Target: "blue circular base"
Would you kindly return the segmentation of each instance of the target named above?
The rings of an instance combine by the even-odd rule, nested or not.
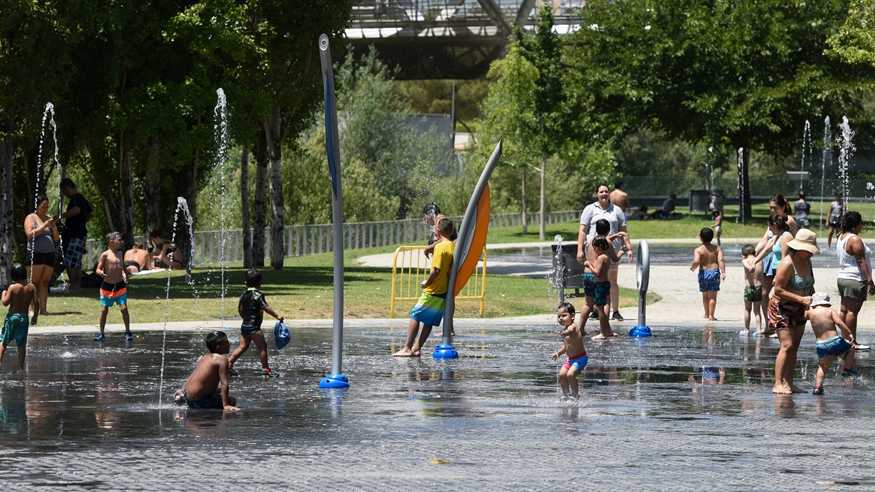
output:
[[[650,327],[645,325],[644,326],[640,325],[636,325],[630,329],[628,335],[631,337],[648,337],[652,336],[652,332]]]
[[[335,375],[328,375],[320,379],[319,383],[319,387],[324,389],[347,388],[349,387],[349,382],[348,377],[344,374],[340,373]]]
[[[435,346],[433,353],[433,358],[438,359],[455,359],[459,357],[458,353],[454,347],[450,344],[439,344]]]

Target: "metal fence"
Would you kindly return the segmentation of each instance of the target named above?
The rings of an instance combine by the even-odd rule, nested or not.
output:
[[[400,245],[414,243],[426,243],[432,230],[420,219],[404,219],[406,220],[345,223],[343,228],[344,244],[346,249],[357,249]],[[333,251],[333,242],[330,224],[315,224],[311,225],[286,225],[284,231],[285,256],[300,256],[318,254]],[[195,231],[194,236],[194,253],[193,257],[195,266],[217,264],[220,257],[221,231]],[[243,234],[241,229],[225,230],[225,247],[224,255],[227,262],[243,262]],[[518,213],[492,214],[490,222],[491,227],[505,227],[522,225],[522,216]],[[104,246],[103,241],[89,239],[87,243],[87,251],[82,265],[88,270],[95,263]],[[545,222],[551,224],[576,220],[580,211],[558,211],[546,213]],[[269,258],[269,247],[270,229],[265,229],[265,259]],[[529,223],[536,225],[538,220],[537,213],[532,213],[527,215]],[[458,228],[462,217],[451,217]]]

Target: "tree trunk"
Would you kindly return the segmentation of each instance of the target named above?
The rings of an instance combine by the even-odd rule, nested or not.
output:
[[[265,139],[261,138],[256,138],[256,142],[254,148],[254,154],[256,163],[255,190],[253,217],[252,255],[253,267],[263,267],[265,255],[266,204],[268,160]]]
[[[739,174],[739,212],[738,221],[745,225],[751,218],[751,192],[749,182],[749,171],[750,153],[749,146],[742,146],[742,154],[741,165],[738,170]]]
[[[540,171],[539,175],[540,183],[539,206],[539,238],[541,241],[545,240],[545,176],[545,172],[547,157],[542,155],[540,166]]]
[[[162,196],[160,164],[160,139],[156,136],[149,138],[146,162],[144,194],[145,224],[147,234],[153,230],[161,230],[162,226],[161,201]]]
[[[11,281],[12,251],[13,247],[12,224],[13,218],[12,185],[14,177],[12,169],[13,147],[12,139],[8,133],[0,142],[0,179],[3,179],[0,183],[0,285],[8,285]]]
[[[280,112],[278,107],[274,107],[272,116],[269,121],[265,122],[264,129],[271,172],[271,203],[272,207],[271,226],[271,247],[270,251],[271,267],[276,270],[282,269],[285,255],[284,240],[284,201],[282,191],[282,125]]]
[[[527,182],[527,169],[524,165],[522,168],[521,191],[521,210],[522,232],[525,236],[528,232],[527,199],[526,180]]]
[[[253,267],[252,254],[252,240],[250,219],[249,212],[249,150],[248,146],[244,145],[242,150],[241,159],[240,185],[241,201],[241,215],[244,257],[244,267],[248,269]]]
[[[120,231],[126,246],[132,244],[133,240],[133,189],[130,152],[126,142],[123,131],[119,139],[119,203],[121,211],[120,217],[121,217]]]

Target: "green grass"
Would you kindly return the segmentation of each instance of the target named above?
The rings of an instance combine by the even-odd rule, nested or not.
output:
[[[183,273],[173,273],[171,277],[171,300],[165,301],[166,274],[160,273],[153,277],[133,277],[129,290],[129,307],[132,323],[218,319],[222,310],[218,287],[219,271],[197,270],[193,274],[195,290],[185,283]],[[264,269],[264,291],[270,304],[281,314],[292,320],[296,318],[330,318],[332,314],[333,290],[332,255],[328,253],[313,256],[286,258],[286,268],[280,271]],[[347,318],[389,317],[391,272],[385,269],[356,266],[358,256],[391,251],[395,248],[373,248],[349,252],[345,259],[345,312]],[[486,317],[517,316],[552,312],[555,302],[555,293],[548,292],[547,280],[495,275],[489,275],[487,281]],[[40,318],[40,325],[62,325],[97,324],[99,309],[96,289],[73,295],[50,295],[48,308],[53,314]],[[241,265],[234,265],[226,270],[228,286],[224,307],[225,318],[236,318],[237,298],[244,289],[244,271]],[[479,315],[477,301],[460,301],[457,313],[459,317],[475,317]],[[621,289],[621,307],[635,305],[637,292],[629,289]],[[397,307],[396,316],[403,318],[411,306],[406,301]],[[107,322],[116,323],[122,321],[117,308],[112,308]],[[651,296],[650,301],[656,300],[657,296]]]

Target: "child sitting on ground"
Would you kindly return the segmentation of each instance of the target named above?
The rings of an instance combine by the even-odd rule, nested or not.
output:
[[[406,342],[404,347],[391,355],[398,357],[420,357],[422,348],[429,336],[433,326],[439,325],[443,318],[446,296],[448,289],[450,271],[453,261],[454,243],[450,238],[454,230],[453,224],[449,219],[443,218],[437,223],[437,228],[440,238],[435,247],[431,261],[431,272],[428,278],[421,283],[422,293],[416,305],[411,309]],[[419,327],[421,322],[422,326],[421,333]]]
[[[611,286],[608,276],[608,271],[610,264],[608,252],[612,251],[610,244],[606,238],[598,237],[592,240],[590,249],[594,251],[595,259],[584,262],[585,271],[583,275],[584,281],[585,300],[588,312],[582,317],[585,322],[591,312],[595,311],[598,317],[600,326],[600,333],[592,338],[598,340],[615,336],[610,326],[605,306],[609,303]]]
[[[717,297],[721,280],[725,280],[725,267],[722,249],[718,246],[711,244],[714,236],[713,230],[707,227],[701,229],[699,236],[702,244],[694,250],[690,270],[699,269],[698,279],[700,292],[702,293],[704,312],[704,318],[711,321],[717,321],[715,316]]]
[[[228,360],[231,370],[239,357],[248,350],[250,344],[254,342],[258,350],[264,376],[271,376],[272,372],[268,364],[268,355],[266,342],[261,329],[263,318],[263,313],[267,313],[280,321],[284,321],[283,317],[278,314],[268,305],[265,295],[259,290],[262,284],[262,274],[254,270],[248,270],[246,277],[246,283],[247,289],[241,296],[238,303],[238,312],[242,319],[240,343]]]
[[[209,352],[198,359],[196,367],[185,383],[182,389],[176,392],[175,399],[177,404],[184,404],[193,409],[215,409],[229,411],[237,411],[236,399],[229,394],[230,364],[227,355],[231,346],[225,333],[221,331],[214,331],[206,336],[205,341]]]
[[[26,347],[29,324],[28,315],[28,310],[35,294],[35,286],[31,283],[24,284],[27,280],[27,271],[22,265],[17,264],[12,267],[11,278],[15,282],[2,292],[2,304],[10,307],[4,322],[0,345],[0,368],[2,365],[8,344],[14,339],[16,343],[19,369],[25,369]]]
[[[818,366],[813,394],[820,395],[824,394],[823,385],[825,374],[836,357],[843,358],[843,376],[855,376],[859,374],[854,367],[855,363],[852,347],[856,341],[853,335],[841,318],[832,308],[829,295],[824,293],[814,293],[811,298],[811,303],[805,313],[805,318],[810,321],[817,340],[816,345],[816,350],[818,357]],[[838,334],[837,325],[846,338]]]
[[[579,387],[576,375],[585,368],[588,362],[584,341],[584,334],[581,327],[575,320],[575,310],[572,304],[565,302],[557,307],[557,320],[561,328],[560,335],[563,339],[563,346],[551,356],[554,361],[562,354],[566,354],[567,359],[559,371],[560,384],[565,398],[579,399]]]
[[[751,320],[751,312],[755,313],[757,333],[764,334],[761,312],[763,267],[761,263],[755,261],[756,253],[755,247],[751,244],[747,244],[742,249],[742,264],[745,275],[744,304],[745,311],[744,318],[744,324],[745,328],[740,334],[750,335],[751,331],[750,326]]]
[[[99,321],[100,333],[95,337],[95,341],[102,342],[105,338],[104,332],[109,308],[117,303],[121,312],[125,328],[125,339],[129,342],[133,340],[133,336],[130,330],[130,322],[127,304],[127,288],[126,283],[127,275],[123,265],[121,251],[123,244],[121,234],[117,232],[112,232],[107,235],[108,249],[100,255],[95,272],[102,280],[99,292],[101,309]]]

